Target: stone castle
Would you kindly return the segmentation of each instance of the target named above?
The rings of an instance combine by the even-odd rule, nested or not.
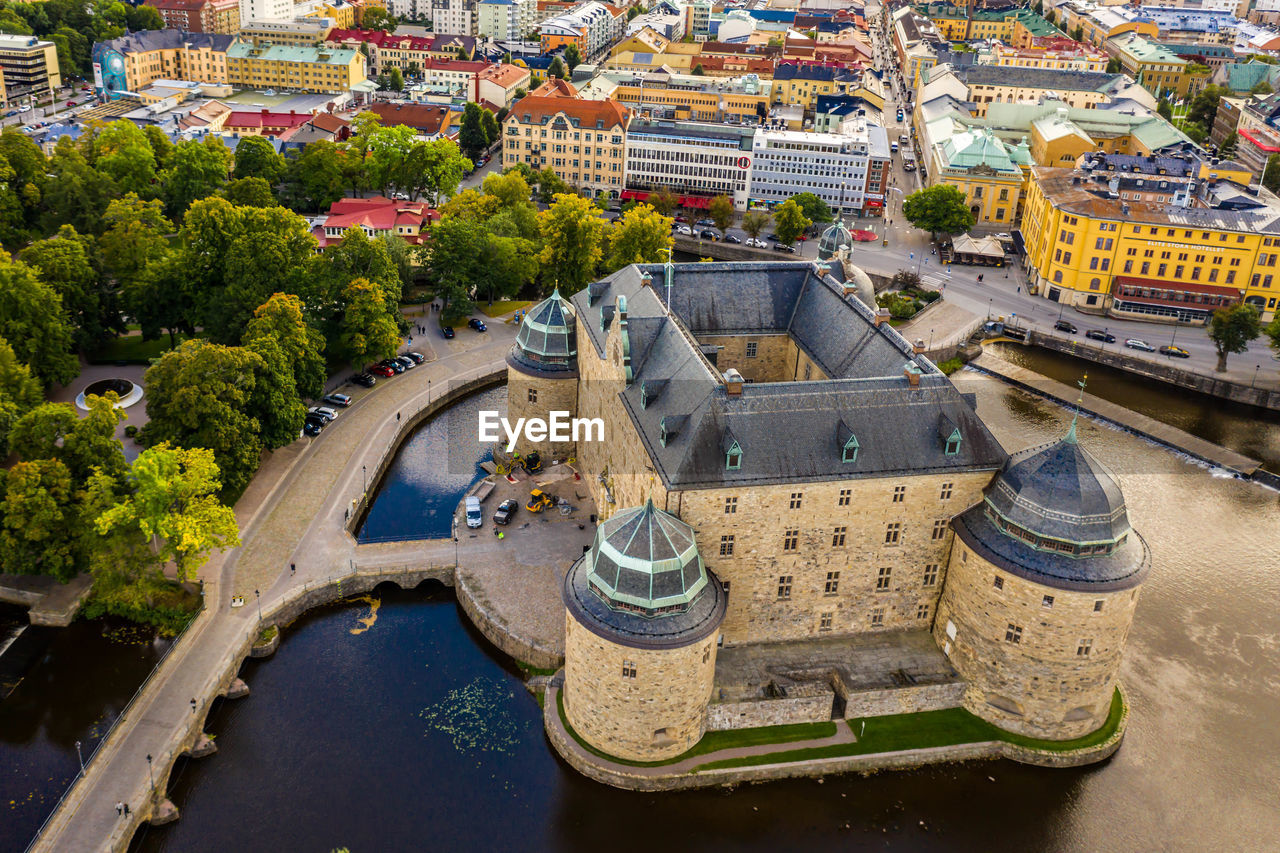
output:
[[[1108,719],[1123,647],[1150,558],[1145,543],[1130,527],[1117,483],[1069,432],[1058,442],[1008,455],[950,380],[899,335],[875,307],[865,274],[840,259],[830,262],[703,263],[630,266],[565,300],[557,293],[528,311],[509,357],[509,417],[547,417],[552,410],[605,421],[605,441],[520,445],[549,459],[573,459],[601,512],[595,542],[564,577],[565,629],[564,714],[580,738],[608,755],[635,761],[663,760],[688,751],[707,731],[963,707],[1002,729],[1037,738],[1066,741],[1095,731]]]

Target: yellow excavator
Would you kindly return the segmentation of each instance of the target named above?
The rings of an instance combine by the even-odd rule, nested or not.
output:
[[[531,491],[530,498],[526,506],[527,510],[534,513],[538,513],[554,505],[554,500],[550,495],[540,490],[536,489]]]

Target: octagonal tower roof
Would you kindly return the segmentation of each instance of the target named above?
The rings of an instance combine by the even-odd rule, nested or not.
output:
[[[644,506],[619,512],[598,527],[594,544],[587,556],[590,566],[588,580],[593,590],[612,607],[644,611],[648,615],[658,615],[670,609],[684,609],[707,584],[707,578],[691,527],[675,517],[656,508],[650,499]]]
[[[827,260],[835,256],[842,247],[851,247],[853,242],[851,233],[842,222],[838,221],[824,230],[819,242],[818,257],[823,260]]]
[[[576,373],[576,314],[572,304],[563,298],[557,288],[551,296],[529,309],[521,322],[516,341],[509,354],[508,362],[519,369],[541,373]]]

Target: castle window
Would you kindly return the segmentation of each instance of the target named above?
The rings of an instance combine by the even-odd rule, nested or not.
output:
[[[843,526],[837,527],[833,530],[832,544],[833,547],[844,547],[846,538],[847,528],[848,527]]]
[[[1054,602],[1054,597],[1051,595],[1044,595],[1042,599],[1042,607],[1048,609],[1052,609]]]
[[[840,571],[827,572],[824,590],[824,594],[829,595],[834,595],[838,593]]]
[[[704,653],[702,658],[702,662],[705,663],[709,661],[710,654],[712,646],[709,643],[708,646],[704,649]]]
[[[533,403],[537,403],[537,399],[538,395],[537,393],[537,389],[533,388],[529,388],[527,392],[527,396],[528,402]]]
[[[833,616],[833,612],[825,612],[820,614],[819,631],[830,631],[832,628]]]
[[[906,488],[905,485],[899,485],[894,487],[892,502],[897,503],[902,503],[905,499],[905,492]]]
[[[720,539],[720,556],[732,556],[734,552],[734,535],[723,535]]]
[[[733,496],[731,497],[726,497],[725,500],[724,510],[725,514],[735,514],[738,506],[738,496]]]
[[[1104,600],[1098,599],[1100,600],[1095,600],[1093,610],[1095,612],[1102,612],[1104,604]]]
[[[871,611],[870,622],[871,626],[876,627],[884,626],[884,607],[876,607]]]
[[[740,470],[742,452],[740,447],[735,440],[726,452],[726,469],[731,470]]]
[[[849,463],[856,462],[859,448],[859,444],[856,436],[851,434],[842,447],[842,463]]]
[[[778,583],[777,598],[780,600],[787,600],[791,598],[791,593],[793,576],[789,575],[779,577]]]
[[[1086,657],[1090,655],[1093,642],[1093,639],[1081,639],[1078,645],[1076,655],[1082,657]]]
[[[841,489],[838,498],[838,506],[849,506],[851,502],[851,489]]]
[[[1016,644],[1020,642],[1022,634],[1022,627],[1008,622],[1005,639],[1008,642]]]
[[[943,539],[946,535],[948,524],[948,520],[944,519],[939,520],[935,520],[932,532],[932,540],[936,540]]]
[[[916,618],[920,620],[928,619],[930,614],[930,605],[926,603],[918,604]]]
[[[622,671],[621,673],[623,678],[635,679],[637,675],[637,671],[635,663],[625,659],[622,664]]]
[[[960,440],[957,433],[956,437],[951,437],[947,439],[945,447],[945,455],[954,455],[958,454],[960,447]]]
[[[1004,586],[1003,578],[997,576],[994,578],[993,585],[994,589],[999,590],[1003,590]]]
[[[900,540],[901,528],[901,523],[889,523],[886,528],[885,541],[886,544],[898,544]]]
[[[940,500],[947,500],[951,499],[953,490],[953,484],[949,482],[942,485],[940,493]]]
[[[892,567],[879,567],[878,574],[875,587],[877,592],[889,590],[890,586],[892,571]]]
[[[796,510],[801,508],[802,500],[802,493],[791,493],[790,498],[790,503],[789,508],[792,510]]]
[[[746,358],[753,358],[757,357],[758,349],[758,343],[754,341],[750,341],[746,343]]]
[[[922,584],[925,587],[931,587],[936,585],[939,573],[939,564],[927,564],[924,570]]]
[[[787,529],[784,533],[784,540],[783,545],[784,551],[795,551],[798,547],[798,529]]]

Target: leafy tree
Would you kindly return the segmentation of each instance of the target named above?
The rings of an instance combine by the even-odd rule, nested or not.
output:
[[[396,323],[390,319],[387,305],[381,289],[365,279],[354,279],[342,293],[343,312],[339,327],[339,336],[334,350],[336,356],[355,367],[374,362],[393,356],[399,348],[401,337]]]
[[[335,144],[327,139],[308,144],[300,153],[292,153],[286,161],[281,198],[290,207],[295,210],[318,211],[325,210],[336,201],[344,196],[348,180],[342,169],[343,154]]]
[[[213,195],[226,183],[230,169],[230,154],[222,143],[213,136],[206,136],[202,141],[184,140],[176,145],[170,159],[170,163],[161,176],[168,215],[175,220],[182,218],[193,202]]]
[[[90,413],[83,419],[78,416],[74,407],[67,403],[46,403],[33,408],[14,425],[10,438],[11,450],[24,460],[57,459],[67,467],[74,489],[83,489],[95,470],[101,470],[111,476],[119,475],[125,467],[122,444],[115,437],[116,427],[125,416],[123,411],[114,407],[120,398],[111,391],[105,396],[91,396],[87,401]]]
[[[48,174],[42,198],[42,224],[47,234],[64,224],[71,224],[79,233],[97,233],[100,227],[101,218],[111,199],[116,197],[117,191],[106,174],[94,168],[68,137],[62,137],[48,163]]]
[[[1265,328],[1264,332],[1270,340],[1270,347],[1275,351],[1277,355],[1280,355],[1280,314],[1277,314]],[[3,370],[0,370],[0,382],[3,382]],[[0,368],[3,366],[3,359],[0,357]],[[3,385],[0,385],[0,393],[2,393]],[[4,353],[0,348],[0,356]]]
[[[1171,105],[1166,98],[1161,97],[1158,102],[1157,109],[1158,115],[1171,123],[1173,120],[1173,113]]]
[[[75,545],[80,519],[74,505],[71,477],[65,465],[56,459],[39,459],[16,463],[3,479],[3,499],[0,503],[0,564],[11,573],[51,576],[62,582],[70,581],[79,571],[79,553]]]
[[[97,134],[95,167],[110,177],[119,191],[148,196],[153,193],[156,176],[156,163],[154,151],[146,135],[132,121],[120,120],[106,126]]]
[[[501,208],[501,201],[495,196],[469,188],[454,196],[439,209],[442,216],[447,216],[474,221],[486,221],[491,217],[497,214]]]
[[[1212,128],[1221,99],[1225,95],[1231,95],[1230,90],[1216,85],[1210,85],[1196,95],[1191,99],[1186,117],[1188,121],[1196,123],[1207,129]]]
[[[663,187],[649,195],[648,202],[658,213],[664,216],[670,216],[675,210],[679,202],[678,198],[668,187]]]
[[[745,233],[752,238],[758,238],[759,236],[768,225],[770,221],[770,216],[764,213],[757,211],[748,211],[743,215],[742,222],[742,227]]]
[[[197,339],[185,341],[176,349],[166,353],[148,369],[145,375],[148,422],[141,430],[145,444],[152,446],[165,442],[183,448],[204,448],[212,452],[222,476],[222,495],[230,503],[240,495],[257,469],[263,447],[260,439],[261,425],[251,414],[258,375],[265,369],[261,356],[245,348],[223,346]]]
[[[710,200],[707,213],[721,232],[725,232],[732,222],[734,217],[735,211],[732,199],[726,195],[718,195]]]
[[[430,242],[425,247],[425,266],[432,282],[434,296],[443,301],[442,322],[450,324],[466,316],[474,309],[472,297],[486,279],[485,258],[488,235],[484,222],[478,219],[467,219],[446,215],[431,225]]]
[[[571,193],[572,189],[555,171],[548,167],[537,174],[537,180],[539,188],[539,197],[543,204],[550,204],[553,198],[559,194]]]
[[[274,187],[283,177],[286,164],[283,156],[277,152],[268,139],[262,136],[246,136],[239,141],[236,147],[234,157],[234,175],[237,179],[252,178],[262,178],[270,187]]]
[[[560,57],[556,56],[552,61],[548,69],[548,78],[567,79],[568,74]]]
[[[1272,192],[1280,191],[1280,154],[1274,153],[1268,157],[1261,181],[1262,185]]]
[[[551,207],[539,214],[543,245],[540,260],[545,269],[553,270],[554,283],[565,293],[572,294],[584,287],[594,276],[603,254],[604,221],[596,215],[587,199],[571,194],[557,194]]]
[[[610,253],[609,266],[610,270],[617,270],[634,263],[652,263],[666,260],[674,242],[671,235],[672,219],[660,215],[648,204],[638,206],[627,212],[609,233]]]
[[[376,30],[393,31],[397,25],[397,18],[385,9],[372,6],[362,8],[361,26],[367,29]]]
[[[1271,84],[1267,80],[1263,79],[1254,85],[1250,90],[1250,94],[1261,95],[1271,94],[1273,91]]]
[[[474,102],[468,102],[465,106],[461,126],[459,132],[458,141],[464,155],[473,161],[485,150],[488,144],[487,136],[484,129],[482,115],[480,106]]]
[[[1105,71],[1109,74],[1115,74],[1122,73],[1123,67],[1119,58],[1113,57],[1108,62]]]
[[[25,263],[14,261],[0,253],[0,337],[8,341],[18,359],[27,364],[46,386],[56,383],[65,384],[79,374],[79,362],[73,354],[74,333],[57,292],[40,280],[33,269]]]
[[[899,270],[892,278],[890,282],[890,289],[895,291],[920,289],[922,281],[919,275],[909,270]]]
[[[397,325],[401,322],[398,307],[402,294],[402,282],[398,265],[392,257],[386,240],[368,238],[362,229],[354,227],[345,232],[339,243],[324,250],[324,263],[315,279],[324,285],[324,289],[316,298],[326,304],[339,304],[342,294],[354,279],[363,279],[377,286],[383,295],[390,317]]]
[[[0,132],[0,170],[3,174],[5,187],[0,196],[0,205],[6,212],[11,209],[15,201],[17,206],[13,213],[21,212],[21,220],[13,223],[11,233],[2,235],[6,245],[17,245],[20,241],[15,238],[23,231],[36,225],[44,212],[42,206],[45,185],[48,180],[49,165],[44,154],[26,134],[22,133],[15,127],[9,127]]]
[[[8,342],[0,337],[0,454],[7,455],[11,430],[18,420],[43,402],[43,394],[38,380],[32,376],[29,368],[18,360]]]
[[[247,346],[260,339],[269,338],[278,343],[292,368],[294,383],[299,397],[313,399],[322,396],[326,375],[323,353],[325,342],[323,336],[306,322],[301,301],[297,296],[278,293],[257,309],[244,334],[243,343]]]
[[[257,372],[256,381],[248,412],[260,425],[259,437],[265,449],[270,450],[285,446],[295,441],[303,425],[307,410],[298,393],[293,369],[282,343],[273,336],[267,335],[247,340],[244,347],[258,356],[261,365]]]
[[[563,60],[569,71],[575,69],[582,61],[581,53],[577,45],[571,43],[565,49],[563,55]]]
[[[401,70],[397,67],[392,66],[388,72],[388,82],[391,90],[397,92],[402,92],[404,89],[404,80]]]
[[[1238,143],[1238,135],[1236,131],[1231,131],[1223,140],[1218,151],[1222,157],[1227,158],[1234,156]]]
[[[172,142],[162,129],[154,125],[149,125],[143,129],[143,134],[152,149],[156,169],[160,170],[166,167],[174,147]]]
[[[1229,354],[1246,352],[1250,341],[1258,337],[1262,330],[1258,311],[1252,306],[1245,303],[1229,307],[1219,308],[1212,313],[1207,332],[1216,347],[1218,360],[1216,368],[1217,372],[1225,372],[1227,368],[1227,359]]]
[[[79,235],[70,225],[64,225],[55,236],[34,243],[21,253],[20,258],[37,272],[42,281],[60,295],[64,309],[74,329],[74,346],[83,351],[90,351],[103,344],[113,331],[124,331],[114,291],[104,287],[99,272],[93,267],[96,260],[95,243],[92,238]]]
[[[497,198],[502,207],[530,206],[530,186],[525,177],[520,172],[510,171],[502,174],[492,172],[485,176],[482,186],[483,192],[487,195]]]
[[[465,171],[471,167],[471,162],[462,155],[458,145],[450,139],[439,139],[426,142],[418,142],[411,149],[406,160],[400,185],[401,189],[412,198],[422,197],[435,207],[442,198],[450,196],[457,191]]]
[[[466,49],[462,47],[458,47],[456,50],[456,54],[457,58],[462,60],[467,61],[471,60],[471,54]]]
[[[195,316],[197,310],[195,294],[182,252],[163,254],[152,261],[135,277],[127,281],[124,292],[124,302],[140,325],[144,341],[156,339],[164,332],[168,332],[171,350],[177,346],[177,333],[183,332],[189,335],[195,331],[191,318]]]
[[[277,206],[278,202],[272,192],[271,187],[264,179],[256,177],[236,179],[225,185],[220,194],[234,205],[240,206],[264,208]]]
[[[500,141],[501,130],[497,119],[489,109],[483,108],[481,114],[482,124],[486,139],[486,145],[491,146]]]
[[[833,214],[829,206],[814,194],[810,192],[804,192],[790,197],[801,209],[806,218],[810,219],[812,223],[825,223],[833,221]]]
[[[692,70],[692,74],[696,76],[705,76],[705,71],[703,66],[700,62],[694,66]]]
[[[954,186],[943,184],[938,184],[913,193],[905,198],[902,209],[905,218],[916,227],[933,233],[958,234],[967,232],[975,223],[976,217],[968,207],[964,193]]]
[[[111,202],[102,219],[106,227],[98,241],[100,255],[105,268],[122,283],[132,282],[147,265],[165,256],[169,246],[167,236],[173,232],[173,224],[163,215],[163,205],[159,200],[143,201],[135,194],[131,193]]]
[[[146,30],[164,30],[165,26],[163,19],[158,11],[153,7],[142,5],[130,7],[126,18],[129,30],[136,32]]]
[[[779,241],[785,245],[791,245],[812,223],[800,206],[794,199],[789,199],[774,210],[775,230]]]

